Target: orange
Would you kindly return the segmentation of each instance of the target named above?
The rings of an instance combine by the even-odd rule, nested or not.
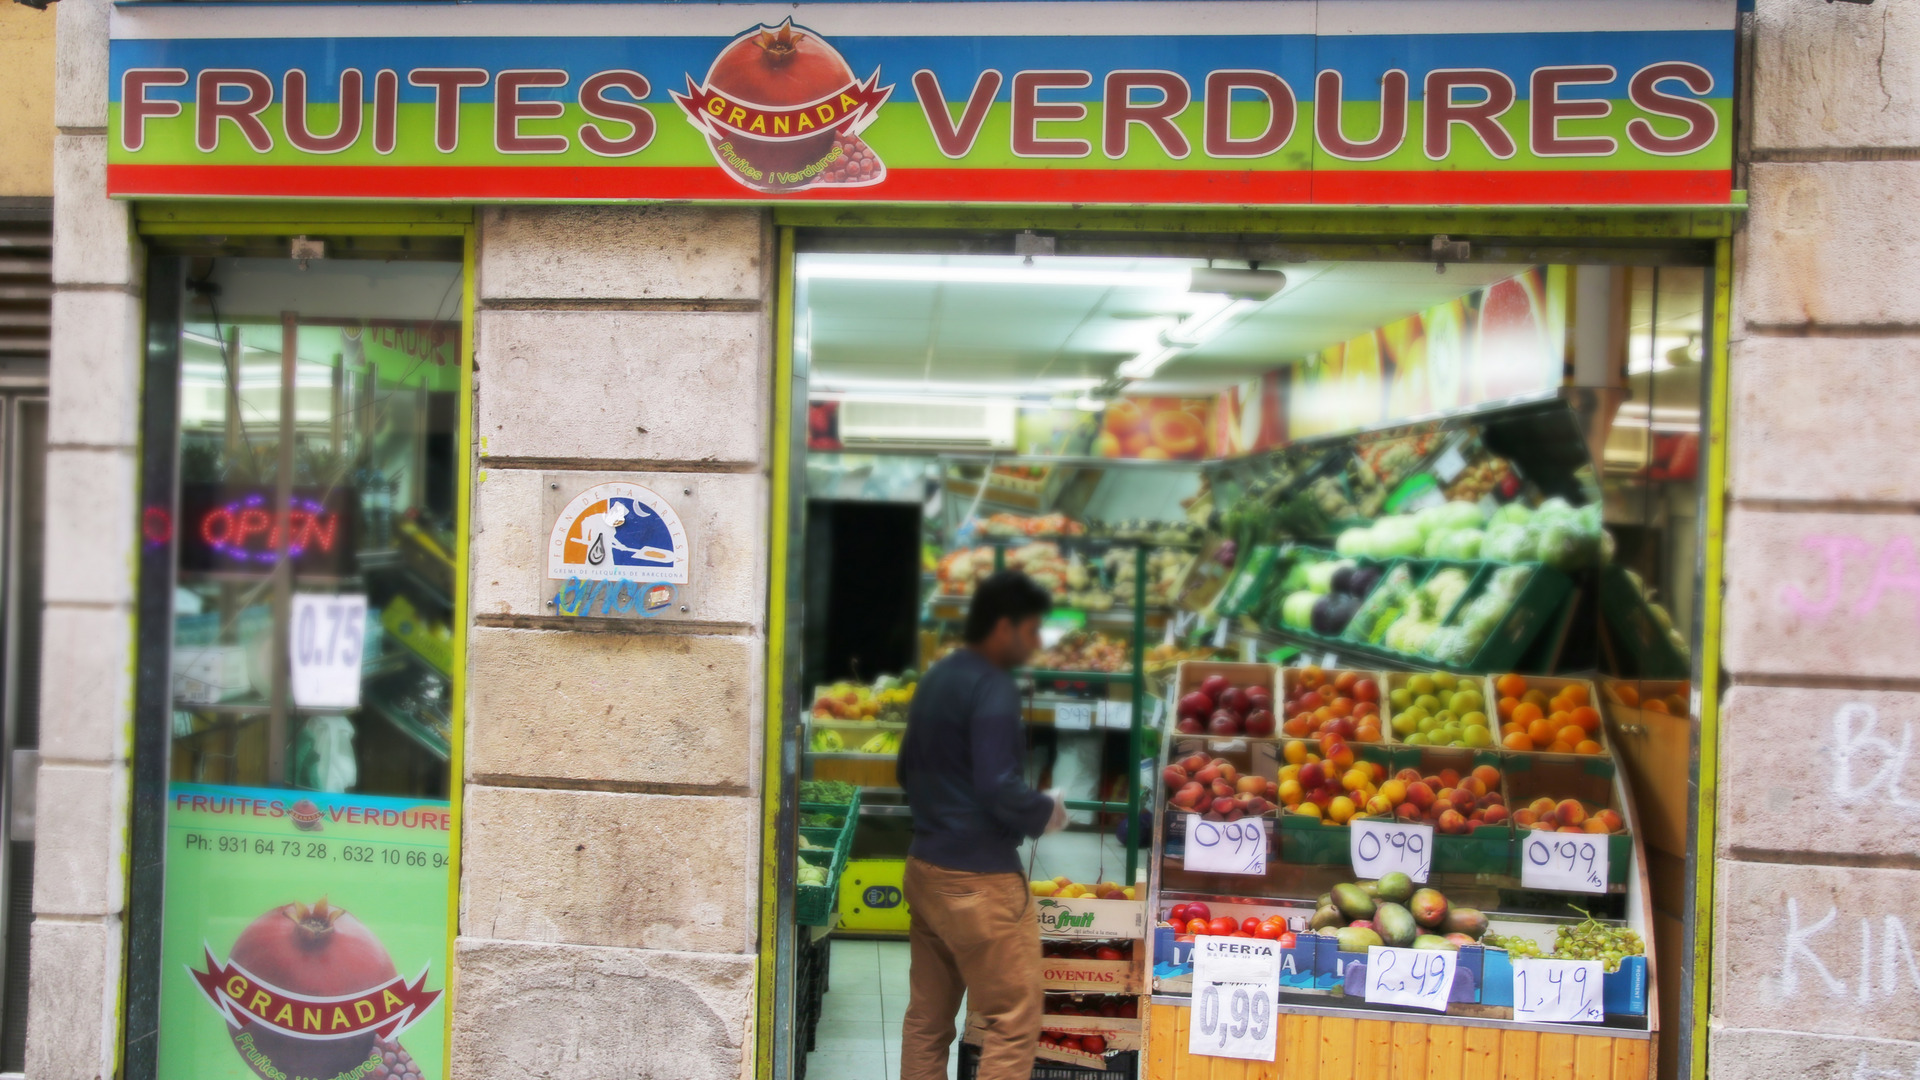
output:
[[[1532,742],[1537,746],[1544,747],[1551,743],[1555,737],[1556,731],[1546,719],[1535,719],[1528,724],[1527,733]]]
[[[1587,732],[1591,733],[1598,730],[1601,718],[1597,710],[1590,706],[1582,705],[1571,711],[1571,721],[1578,725]]]
[[[1544,709],[1549,703],[1549,698],[1545,691],[1536,688],[1527,690],[1521,697],[1522,702],[1531,703],[1540,708]]]
[[[1648,699],[1642,703],[1642,709],[1648,713],[1671,714],[1665,702],[1659,699]]]
[[[1509,735],[1517,733],[1525,734],[1525,726],[1516,722],[1510,722],[1501,725],[1501,735]]]
[[[1527,689],[1525,679],[1516,674],[1505,674],[1495,679],[1495,687],[1500,695],[1507,697],[1519,698]]]
[[[1573,723],[1569,710],[1556,708],[1548,713],[1546,718],[1557,728]]]
[[[1587,733],[1585,729],[1575,724],[1568,724],[1558,729],[1555,738],[1557,742],[1563,742],[1571,746],[1576,746],[1586,740]]]
[[[1602,752],[1602,747],[1598,742],[1586,738],[1575,745],[1575,753],[1587,755],[1596,755]]]
[[[1543,713],[1539,706],[1529,702],[1524,702],[1514,708],[1511,717],[1512,721],[1524,725],[1539,720],[1543,717]]]
[[[1507,749],[1525,751],[1534,749],[1534,745],[1530,737],[1523,732],[1513,732],[1506,735],[1503,739],[1503,744]]]
[[[1614,693],[1621,703],[1630,707],[1637,707],[1639,703],[1639,696],[1637,688],[1629,684],[1622,683],[1614,685]]]
[[[1517,697],[1507,696],[1499,699],[1497,703],[1497,715],[1503,720],[1510,720],[1514,711],[1520,702]]]
[[[1566,696],[1576,705],[1589,705],[1589,696],[1587,688],[1584,684],[1576,683],[1563,689],[1561,693]]]
[[[1574,752],[1573,747],[1565,742],[1556,741],[1547,746],[1547,751],[1553,753],[1570,754]]]

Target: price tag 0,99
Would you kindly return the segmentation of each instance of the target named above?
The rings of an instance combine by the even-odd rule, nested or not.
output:
[[[1602,893],[1608,892],[1609,858],[1607,836],[1594,834],[1577,835],[1542,831],[1527,833],[1522,848],[1522,887],[1531,890]]]
[[[1427,883],[1431,865],[1434,831],[1431,826],[1371,820],[1355,820],[1350,823],[1350,858],[1354,873],[1361,878],[1376,879],[1393,872],[1401,872],[1417,883]]]
[[[1512,962],[1514,981],[1514,1020],[1521,1022],[1574,1022],[1597,1023],[1604,1022],[1602,961],[1514,958]]]
[[[1195,941],[1191,1021],[1188,1054],[1274,1062],[1276,1056],[1278,1027],[1274,995],[1278,985],[1279,948],[1273,941],[1203,937]]]
[[[1447,1009],[1454,978],[1457,954],[1451,951],[1406,949],[1372,945],[1368,950],[1364,1000],[1371,1003],[1405,1006],[1443,1012]]]
[[[1268,835],[1266,818],[1250,818],[1232,822],[1207,821],[1195,814],[1187,814],[1185,824],[1186,828],[1184,868],[1188,871],[1265,877],[1267,865]]]
[[[1090,730],[1093,726],[1095,711],[1095,703],[1073,703],[1064,702],[1054,705],[1054,724],[1057,730]]]

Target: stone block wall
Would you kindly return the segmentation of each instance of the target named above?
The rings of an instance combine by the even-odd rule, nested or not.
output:
[[[128,206],[105,198],[108,0],[75,0],[45,14],[57,20],[52,160],[55,187],[52,328],[46,526],[49,536],[68,538],[47,546],[42,687],[38,814],[26,1072],[37,1080],[99,1080],[113,1076],[119,1053],[129,795],[129,735],[132,716],[138,507],[136,470],[140,392],[142,251],[130,227]]]
[[[1911,3],[1829,4],[1822,0],[1759,0],[1754,18],[1748,225],[1736,245],[1724,662],[1730,680],[1722,711],[1710,1074],[1718,1080],[1787,1076],[1879,1080],[1920,1076],[1920,771],[1915,740],[1920,711],[1920,326],[1920,9]]]
[[[478,275],[476,441],[460,929],[454,962],[453,1074],[467,1078],[738,1077],[749,1063],[759,896],[759,803],[764,703],[770,402],[771,230],[763,212],[743,209],[525,207],[481,212]],[[681,620],[577,620],[555,612],[543,565],[553,506],[595,482],[635,481],[662,493],[681,515],[692,544],[690,610]]]

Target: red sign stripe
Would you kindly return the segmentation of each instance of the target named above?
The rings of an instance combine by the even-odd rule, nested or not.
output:
[[[784,195],[764,195],[739,186],[718,167],[618,167],[243,165],[164,165],[109,164],[108,193],[119,196],[161,196],[477,200],[548,199],[617,200],[812,201],[894,203],[1286,206],[1291,205],[1567,205],[1724,204],[1730,200],[1731,178],[1728,170],[1408,171],[1266,171],[1010,169],[889,169],[884,182],[870,187],[825,187]]]

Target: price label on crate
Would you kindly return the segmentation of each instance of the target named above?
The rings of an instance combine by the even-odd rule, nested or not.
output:
[[[1376,879],[1393,872],[1403,872],[1416,883],[1427,883],[1434,847],[1434,830],[1431,826],[1372,820],[1354,820],[1349,822],[1351,864],[1356,877]]]
[[[1514,958],[1512,962],[1514,1020],[1520,1022],[1571,1022],[1598,1023],[1604,1021],[1603,992],[1603,966],[1600,960],[1581,960]]]
[[[1278,985],[1280,951],[1275,941],[1218,937],[1200,937],[1195,940],[1193,956],[1194,968],[1188,1054],[1274,1062],[1276,1056],[1278,1027],[1274,995]]]
[[[1455,442],[1447,447],[1432,464],[1432,472],[1441,484],[1451,484],[1466,468],[1468,463],[1459,448],[1459,443]]]
[[[1092,729],[1095,707],[1095,703],[1068,703],[1064,702],[1054,705],[1054,727],[1063,730],[1088,730]]]
[[[1609,856],[1607,836],[1594,834],[1569,834],[1540,831],[1527,833],[1522,845],[1522,887],[1531,890],[1604,893],[1608,890]]]
[[[1370,1003],[1404,1006],[1445,1012],[1453,983],[1457,956],[1456,952],[1372,946],[1368,950],[1364,1000]]]
[[[1097,715],[1097,725],[1103,728],[1120,729],[1127,729],[1131,728],[1132,712],[1132,703],[1128,701],[1105,700],[1100,702]]]
[[[1206,872],[1264,877],[1266,873],[1268,844],[1267,822],[1265,818],[1253,818],[1232,822],[1206,821],[1198,814],[1187,814],[1184,869],[1191,872]]]
[[[362,653],[368,602],[364,594],[322,594],[296,593],[292,598],[289,644],[291,693],[296,707],[354,709],[360,705]]]

